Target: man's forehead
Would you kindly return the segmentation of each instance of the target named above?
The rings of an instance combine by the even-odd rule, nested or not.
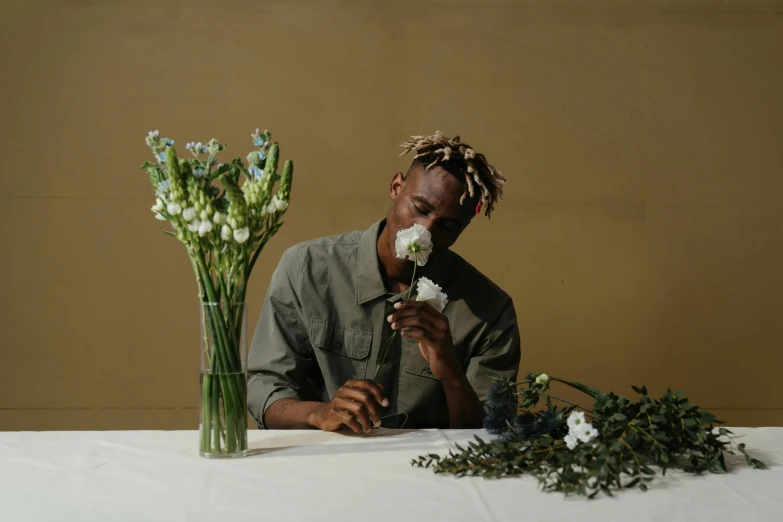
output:
[[[423,200],[431,206],[444,210],[448,209],[463,217],[472,217],[477,200],[469,197],[461,204],[459,202],[465,190],[465,186],[453,175],[441,167],[437,166],[427,171],[422,167],[413,172],[411,194],[416,199]]]

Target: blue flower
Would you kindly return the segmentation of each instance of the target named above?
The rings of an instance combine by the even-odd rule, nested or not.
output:
[[[158,153],[155,155],[159,162],[164,163],[165,161],[165,153],[161,152],[162,153]]]
[[[170,179],[166,179],[158,184],[157,191],[159,195],[164,194],[169,191],[170,185]]]
[[[251,173],[255,178],[259,179],[263,177],[264,173],[264,171],[258,167],[252,166],[249,168],[250,175]]]
[[[487,432],[494,435],[498,435],[502,433],[505,429],[507,427],[505,419],[497,415],[488,415],[484,421],[484,427]]]
[[[193,171],[193,175],[198,178],[203,176],[206,174],[206,170],[204,169],[198,168]]]
[[[166,146],[169,147],[174,145],[174,140],[168,139],[167,138]]]
[[[263,146],[265,142],[264,141],[262,138],[258,137],[256,138],[254,138],[253,143],[255,146],[259,147]]]

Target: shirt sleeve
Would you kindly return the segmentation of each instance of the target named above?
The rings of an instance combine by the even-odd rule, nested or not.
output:
[[[515,380],[518,373],[521,355],[520,337],[515,309],[510,296],[500,311],[497,318],[480,342],[478,353],[470,359],[467,367],[466,374],[468,380],[482,402],[486,400],[487,394],[493,383],[492,377],[500,377]]]
[[[301,399],[299,392],[302,385],[306,380],[313,358],[312,346],[309,341],[306,322],[302,312],[300,293],[298,288],[300,265],[298,252],[295,247],[285,251],[271,278],[249,351],[247,367],[248,371],[248,410],[260,429],[267,429],[262,419],[270,405],[282,398]]]

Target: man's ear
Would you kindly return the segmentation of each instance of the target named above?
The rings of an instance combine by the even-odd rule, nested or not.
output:
[[[401,172],[397,172],[394,176],[391,182],[390,187],[390,199],[395,202],[406,180],[405,176]]]

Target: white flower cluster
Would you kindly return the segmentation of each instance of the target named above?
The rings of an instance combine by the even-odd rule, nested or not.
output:
[[[573,449],[581,442],[585,443],[589,442],[598,436],[597,430],[593,427],[591,423],[585,421],[584,413],[580,411],[573,411],[569,416],[567,420],[567,425],[569,429],[568,434],[564,437],[564,441],[569,449]]]

